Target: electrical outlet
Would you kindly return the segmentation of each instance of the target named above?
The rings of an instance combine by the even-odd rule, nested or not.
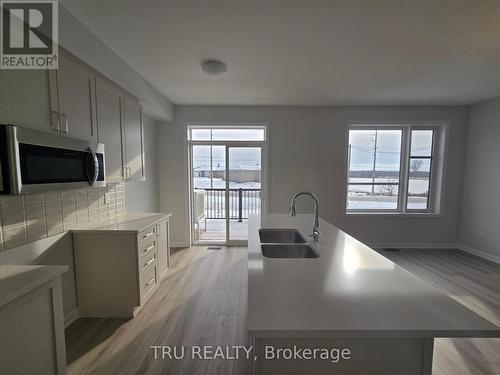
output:
[[[104,204],[107,205],[108,205],[109,201],[109,197],[108,194],[110,193],[104,193]]]
[[[476,239],[481,240],[485,239],[484,238],[484,232],[480,231],[478,232],[476,232]]]

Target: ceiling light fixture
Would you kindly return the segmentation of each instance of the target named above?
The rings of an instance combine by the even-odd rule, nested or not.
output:
[[[213,76],[217,76],[222,74],[226,72],[227,70],[227,64],[222,61],[214,59],[207,59],[201,62],[201,67],[204,72],[209,75]]]

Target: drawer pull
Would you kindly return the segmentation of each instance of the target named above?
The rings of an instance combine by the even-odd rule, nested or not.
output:
[[[154,234],[154,230],[145,235],[143,235],[142,239],[148,238],[149,237]]]
[[[154,248],[155,244],[153,242],[153,244],[149,246],[149,247],[144,250],[143,249],[143,254],[148,252],[150,249]]]
[[[155,257],[151,258],[150,260],[144,264],[143,268],[147,267],[147,266],[153,262],[154,262],[155,258]]]
[[[145,287],[149,286],[149,285],[155,281],[155,277],[153,277],[150,281],[145,284]]]

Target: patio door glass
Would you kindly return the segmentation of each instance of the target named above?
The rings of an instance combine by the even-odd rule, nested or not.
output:
[[[192,145],[191,149],[192,159],[191,165],[192,181],[192,189],[191,206],[193,226],[192,228],[194,242],[225,242],[227,237],[226,212],[226,146],[222,145]]]
[[[261,208],[262,168],[262,150],[260,146],[253,147],[243,146],[235,146],[229,145],[227,152],[228,167],[227,176],[228,176],[227,183],[228,211],[227,230],[229,242],[247,241],[248,237],[248,218],[250,214],[261,214]]]

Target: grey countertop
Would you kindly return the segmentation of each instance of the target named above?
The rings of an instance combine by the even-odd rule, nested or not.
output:
[[[76,229],[72,229],[72,232],[76,233],[87,232],[85,233],[94,232],[126,232],[137,233],[147,229],[152,226],[170,217],[171,213],[125,213],[123,216],[119,217],[115,223],[97,226],[90,226]]]
[[[320,242],[313,245],[321,257],[308,259],[273,259],[262,256],[258,228],[297,228],[309,242],[312,229],[312,215],[298,215],[294,217],[284,214],[252,215],[249,220],[248,261],[248,329],[251,337],[309,336],[357,337],[500,337],[500,328],[494,325],[419,278],[415,276],[326,221],[320,219]]]

